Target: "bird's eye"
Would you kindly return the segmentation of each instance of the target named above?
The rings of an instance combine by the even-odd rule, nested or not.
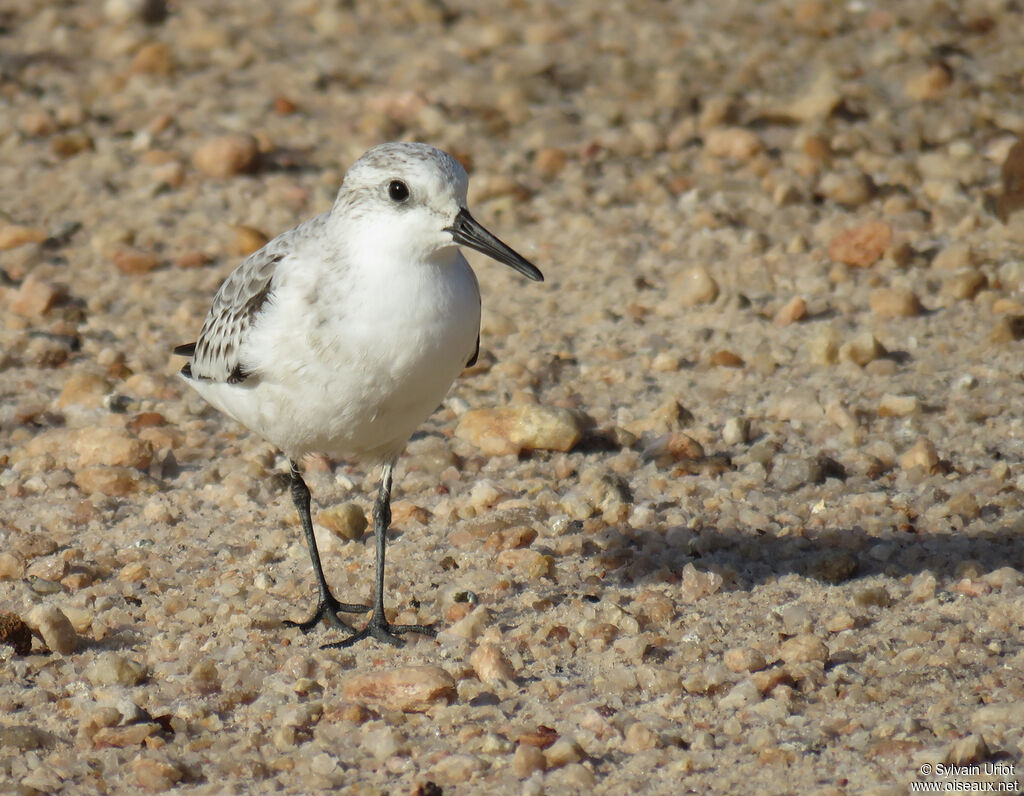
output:
[[[388,193],[391,200],[398,203],[403,202],[408,199],[410,194],[409,189],[405,182],[398,180],[392,180],[388,186]]]

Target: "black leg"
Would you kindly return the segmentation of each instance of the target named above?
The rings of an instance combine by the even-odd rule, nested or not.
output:
[[[311,558],[319,592],[319,599],[315,613],[307,621],[297,622],[285,620],[287,626],[298,627],[304,632],[310,632],[322,619],[337,628],[348,631],[352,629],[337,617],[337,611],[356,613],[366,612],[367,606],[341,603],[335,599],[326,582],[321,563],[313,528],[310,511],[311,499],[310,491],[301,476],[295,462],[291,462],[291,495],[299,514]]]
[[[361,630],[339,642],[323,645],[323,648],[346,648],[369,636],[397,647],[404,647],[404,641],[397,634],[412,632],[433,636],[437,633],[431,626],[415,625],[390,625],[386,618],[383,605],[386,533],[391,521],[390,498],[392,479],[393,463],[388,463],[382,467],[382,476],[377,499],[374,506],[374,530],[376,546],[376,567],[375,590],[373,614],[367,625]]]

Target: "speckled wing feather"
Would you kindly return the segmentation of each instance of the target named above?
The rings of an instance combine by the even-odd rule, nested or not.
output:
[[[175,353],[191,356],[190,362],[181,370],[187,378],[233,383],[241,383],[254,374],[240,359],[239,351],[246,334],[268,301],[272,298],[276,276],[282,263],[295,252],[297,244],[312,234],[323,224],[326,214],[314,218],[272,240],[261,249],[251,255],[231,273],[218,290],[196,343],[177,347]]]

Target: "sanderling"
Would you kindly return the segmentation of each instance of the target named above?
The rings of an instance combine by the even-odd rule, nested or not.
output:
[[[174,353],[191,357],[180,374],[209,403],[279,448],[291,461],[291,495],[300,517],[319,590],[317,609],[307,621],[286,623],[308,632],[322,620],[350,632],[336,613],[367,611],[367,606],[338,602],[325,580],[312,525],[309,492],[297,464],[306,453],[321,453],[336,459],[381,465],[381,480],[373,512],[376,549],[376,575],[372,617],[363,629],[328,647],[346,647],[367,636],[401,646],[397,633],[434,633],[430,626],[388,624],[383,603],[386,530],[390,523],[390,496],[394,463],[417,426],[439,405],[459,372],[476,361],[479,347],[480,295],[475,274],[457,247],[461,244],[483,253],[535,281],[543,281],[540,270],[473,220],[466,206],[468,176],[451,155],[425,144],[393,143],[370,148],[347,172],[332,209],[276,237],[232,272],[218,290],[196,343],[176,347]]]

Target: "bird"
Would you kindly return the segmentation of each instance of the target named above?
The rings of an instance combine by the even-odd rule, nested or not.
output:
[[[455,157],[428,144],[402,142],[377,145],[364,153],[346,172],[332,208],[279,235],[244,260],[220,285],[196,342],[174,347],[174,354],[189,357],[179,374],[206,402],[277,447],[290,461],[290,494],[300,519],[318,587],[318,602],[307,620],[284,622],[307,633],[323,622],[349,635],[323,647],[346,648],[368,637],[401,648],[404,633],[436,635],[432,625],[390,625],[384,610],[385,547],[395,463],[413,432],[441,403],[459,373],[477,361],[480,342],[481,297],[478,282],[460,247],[475,249],[532,281],[543,282],[541,270],[474,220],[467,206],[468,174]],[[372,606],[337,601],[325,578],[310,515],[311,494],[298,465],[309,453],[380,468],[380,479],[373,510],[376,566]],[[354,630],[337,615],[373,610],[363,629]]]

